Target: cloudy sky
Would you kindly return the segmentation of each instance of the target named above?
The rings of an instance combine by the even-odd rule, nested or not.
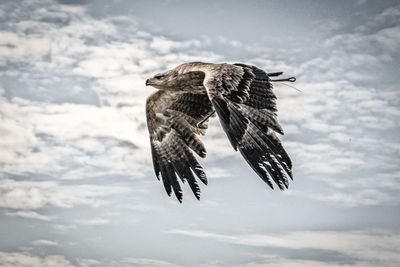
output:
[[[400,266],[400,88],[400,6],[398,1],[190,1],[176,0],[154,1],[66,1],[19,1],[0,1],[0,266],[275,266]],[[209,176],[209,185],[201,187],[202,199],[198,202],[188,188],[184,187],[184,201],[182,205],[173,197],[169,198],[153,173],[144,110],[145,98],[154,90],[144,85],[146,77],[188,61],[222,62],[254,64],[267,71],[281,71],[297,77],[299,92],[283,84],[276,85],[280,122],[286,133],[282,140],[294,162],[294,179],[288,191],[270,190],[232,149],[217,120],[212,121],[207,136],[202,138],[208,150],[208,158],[200,161]]]

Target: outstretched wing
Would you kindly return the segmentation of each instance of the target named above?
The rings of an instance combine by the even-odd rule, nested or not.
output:
[[[176,93],[161,90],[154,93],[147,99],[146,108],[146,113],[148,128],[150,135],[151,149],[154,168],[157,178],[161,175],[166,192],[170,197],[172,190],[180,203],[182,200],[182,191],[177,176],[183,182],[187,181],[196,198],[200,199],[200,189],[196,181],[195,175],[205,184],[207,184],[207,178],[202,168],[194,156],[192,152],[193,151],[202,157],[206,157],[206,151],[203,144],[195,134],[205,134],[207,125],[203,123],[198,127],[198,123],[202,121],[213,112],[212,105],[206,94],[180,93]]]
[[[276,97],[272,90],[272,85],[267,74],[257,67],[240,64],[228,65],[230,64],[222,64],[220,68],[219,72],[210,72],[206,78],[205,85],[213,105],[224,129],[231,143],[235,150],[239,150],[248,163],[259,176],[273,189],[272,180],[278,185],[281,190],[288,187],[288,177],[292,178],[292,164],[288,155],[285,151],[275,133],[276,132],[283,134],[283,131],[277,120]]]

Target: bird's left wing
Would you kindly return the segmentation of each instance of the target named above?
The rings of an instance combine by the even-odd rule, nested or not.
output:
[[[170,196],[173,190],[178,200],[181,202],[183,197],[181,187],[179,183],[178,176],[182,182],[187,181],[196,198],[200,199],[200,189],[196,181],[194,174],[205,184],[207,184],[207,178],[202,168],[194,156],[192,152],[193,151],[202,157],[206,157],[206,151],[203,144],[195,134],[200,134],[204,135],[207,127],[205,123],[198,124],[207,118],[213,111],[212,105],[206,94],[183,93],[181,92],[177,93],[161,90],[154,93],[147,99],[146,108],[146,113],[148,128],[150,137],[152,156],[154,168],[157,178],[161,175],[166,192]]]

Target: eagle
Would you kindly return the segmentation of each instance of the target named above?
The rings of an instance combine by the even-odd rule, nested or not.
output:
[[[151,147],[153,165],[156,177],[160,181],[160,174],[166,192],[170,197],[173,191],[178,201],[182,203],[183,195],[180,181],[188,184],[197,199],[200,200],[200,188],[196,179],[207,185],[207,179],[206,174],[194,155],[193,152],[202,158],[206,158],[206,148],[197,135],[205,135],[209,119],[216,115],[232,146],[235,150],[239,150],[243,157],[259,177],[273,189],[273,182],[282,190],[287,189],[289,184],[288,180],[292,178],[292,163],[276,134],[285,134],[277,119],[276,97],[273,91],[272,82],[284,81],[295,82],[295,77],[274,80],[269,77],[280,76],[283,72],[267,73],[255,66],[238,63],[234,64],[219,64],[196,62],[182,64],[168,71],[157,74],[146,80],[146,86],[151,86],[158,89],[146,99],[146,115]]]

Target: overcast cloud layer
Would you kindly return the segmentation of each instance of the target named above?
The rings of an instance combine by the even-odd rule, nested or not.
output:
[[[399,88],[400,40],[400,5],[394,1],[209,1],[1,1],[0,9],[0,266],[357,266],[400,266],[400,168],[400,92]],[[254,64],[267,71],[281,71],[297,77],[296,90],[284,84],[274,87],[278,97],[279,119],[285,131],[282,141],[294,161],[294,179],[288,191],[270,190],[232,149],[217,120],[212,121],[207,136],[203,138],[209,157],[200,160],[209,177],[209,185],[201,187],[203,197],[199,203],[185,187],[183,204],[167,196],[153,173],[144,111],[145,99],[153,90],[143,84],[150,75],[189,61],[221,62]]]

